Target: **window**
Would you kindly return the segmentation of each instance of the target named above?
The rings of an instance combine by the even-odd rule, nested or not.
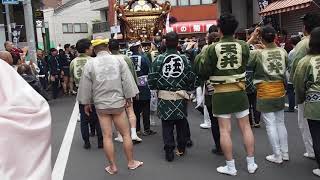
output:
[[[190,5],[200,5],[201,4],[201,0],[190,0]]]
[[[76,23],[72,26],[74,26],[74,33],[88,33],[88,25],[85,23]]]
[[[214,2],[216,2],[216,0],[170,0],[170,1],[173,6],[176,5],[181,6],[196,5],[211,4]]]
[[[177,6],[177,0],[168,0],[171,4],[173,6]]]
[[[66,23],[62,24],[63,33],[73,33],[73,24],[69,23]]]
[[[213,0],[201,0],[202,2],[202,4],[212,4],[213,2]]]
[[[189,4],[189,0],[178,0],[179,7],[180,6],[188,6]]]

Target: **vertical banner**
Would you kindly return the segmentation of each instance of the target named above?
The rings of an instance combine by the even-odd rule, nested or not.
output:
[[[16,25],[16,26],[12,28],[12,40],[16,47],[18,46],[18,44],[20,37],[21,31],[23,27],[23,25]]]
[[[164,32],[168,33],[173,31],[173,28],[170,27],[170,13],[167,14],[166,23],[166,31]]]

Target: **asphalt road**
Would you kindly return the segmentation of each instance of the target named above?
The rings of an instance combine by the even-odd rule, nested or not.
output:
[[[213,141],[209,130],[200,129],[199,125],[203,117],[190,106],[189,122],[191,129],[194,146],[188,150],[186,156],[179,158],[177,157],[174,162],[169,163],[164,160],[163,145],[162,143],[160,121],[157,121],[157,125],[152,128],[158,132],[155,136],[143,137],[143,143],[135,146],[135,158],[144,161],[145,166],[135,171],[129,171],[126,167],[126,161],[122,149],[121,144],[116,143],[116,149],[119,172],[116,176],[111,176],[105,173],[106,160],[102,150],[97,149],[97,138],[91,138],[92,147],[90,151],[82,148],[83,143],[81,137],[79,123],[77,123],[68,160],[65,171],[64,180],[103,180],[107,179],[122,180],[128,179],[133,180],[145,180],[149,179],[156,180],[206,180],[210,179],[227,180],[231,179],[252,180],[283,180],[287,179],[300,180],[314,180],[319,179],[312,174],[312,169],[316,168],[316,162],[303,157],[304,149],[303,143],[297,123],[297,113],[287,113],[285,117],[288,131],[289,141],[290,161],[281,165],[277,165],[270,163],[265,160],[265,156],[271,154],[271,151],[264,125],[259,129],[254,129],[254,133],[256,141],[256,161],[259,166],[257,173],[253,175],[247,174],[244,148],[239,130],[235,121],[233,123],[233,129],[234,155],[238,172],[238,177],[233,177],[217,174],[216,167],[224,164],[224,157],[214,155],[210,152],[213,145]],[[75,100],[73,97],[57,99],[50,102],[52,117],[52,163],[54,166],[74,106]]]

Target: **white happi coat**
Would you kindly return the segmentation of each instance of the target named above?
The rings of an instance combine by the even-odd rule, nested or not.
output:
[[[40,95],[10,66],[7,63],[0,59],[0,180],[51,180],[51,116],[49,106],[45,99]]]
[[[96,57],[86,63],[85,68],[84,66],[83,74],[80,81],[77,98],[80,104],[94,104],[97,109],[110,109],[123,108],[125,105],[125,100],[131,98],[135,97],[139,92],[138,88],[126,62],[123,58],[119,59],[105,51],[103,51],[98,53]]]

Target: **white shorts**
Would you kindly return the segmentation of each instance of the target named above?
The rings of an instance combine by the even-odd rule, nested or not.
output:
[[[248,115],[249,115],[249,109],[239,112],[235,113],[233,113],[233,116],[234,114],[236,118],[239,119],[244,117]],[[232,114],[228,114],[216,115],[214,113],[214,116],[219,118],[230,119],[232,115]]]

